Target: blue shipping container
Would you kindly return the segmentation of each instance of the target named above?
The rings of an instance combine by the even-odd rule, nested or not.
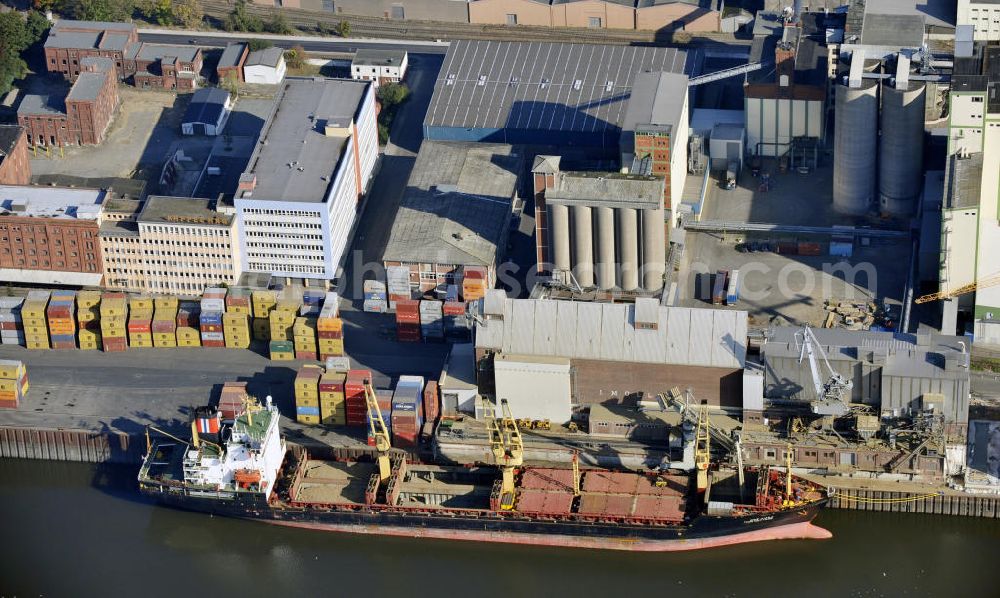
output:
[[[320,412],[319,407],[301,407],[296,407],[296,413],[302,415],[310,415],[319,416]]]

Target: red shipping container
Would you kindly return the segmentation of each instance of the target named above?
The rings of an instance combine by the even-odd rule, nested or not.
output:
[[[0,330],[8,330],[13,331],[18,329],[15,322],[0,322]]]
[[[204,340],[204,338],[201,342],[201,347],[225,348],[225,340],[218,341],[220,340]]]
[[[54,341],[51,343],[52,349],[76,349],[77,347],[75,341]]]
[[[415,313],[419,315],[419,301],[410,299],[404,299],[396,301],[396,310],[398,314],[400,312]]]
[[[146,319],[144,320],[138,320],[130,319],[128,323],[127,328],[129,332],[151,332],[151,320]]]
[[[418,433],[398,433],[394,428],[392,436],[392,445],[397,448],[410,449],[417,447]]]
[[[172,320],[153,320],[151,326],[152,332],[157,333],[169,333],[174,332],[176,328],[176,323]]]
[[[19,404],[17,399],[12,400],[0,400],[0,409],[14,409],[18,408]]]
[[[423,396],[423,412],[425,421],[430,422],[434,422],[438,417],[440,413],[440,405],[439,400],[438,385],[437,381],[430,380],[426,384]]]
[[[223,328],[221,325],[211,324],[203,324],[199,327],[201,332],[223,332]]]
[[[800,242],[797,247],[799,255],[812,256],[817,256],[821,254],[820,244],[813,242]]]
[[[125,293],[121,292],[103,292],[101,296],[102,301],[112,299],[125,299]]]
[[[122,352],[127,350],[127,344],[124,338],[111,338],[105,337],[102,339],[103,351],[108,352]]]
[[[466,306],[465,302],[445,302],[443,306],[443,315],[464,315],[466,311]]]
[[[484,280],[486,279],[486,272],[485,268],[478,266],[466,266],[464,269],[464,278]]]
[[[317,353],[309,351],[295,351],[295,355],[296,359],[301,360],[311,360],[313,361],[317,360]]]
[[[343,331],[325,331],[317,330],[318,338],[325,339],[343,339]]]

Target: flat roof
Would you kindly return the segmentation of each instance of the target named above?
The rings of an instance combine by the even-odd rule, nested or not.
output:
[[[956,155],[950,157],[948,164],[949,170],[950,187],[947,191],[944,205],[944,209],[960,209],[978,207],[980,203],[981,185],[983,170],[983,152],[976,152],[962,158]]]
[[[0,125],[0,162],[2,162],[3,158],[11,152],[14,148],[24,131],[23,127],[16,125]]]
[[[68,29],[91,30],[106,30],[133,31],[136,27],[134,23],[118,22],[92,21],[84,20],[60,19],[51,27],[54,29]]]
[[[183,62],[193,62],[196,58],[200,50],[198,46],[188,45],[159,44],[142,42],[138,52],[135,57],[138,60],[143,60],[154,61],[161,60],[166,57],[174,57]]]
[[[686,52],[674,48],[585,44],[457,40],[451,43],[435,84],[434,92],[424,123],[427,127],[443,127],[567,131],[594,133],[619,130],[622,126],[636,76],[643,71],[686,72]]]
[[[367,49],[363,48],[358,50],[351,64],[374,66],[400,66],[407,55],[406,50],[372,49]]]
[[[107,195],[104,189],[83,189],[42,186],[0,186],[0,214],[8,216],[22,216],[88,220],[96,220],[100,213],[101,205]]]
[[[109,75],[105,72],[81,72],[76,81],[71,88],[66,98],[67,100],[90,101],[96,100],[104,86]]]
[[[924,42],[925,23],[923,15],[913,14],[880,14],[865,12],[861,40],[862,45],[905,48],[920,48]]]
[[[23,97],[17,111],[18,115],[46,115],[53,116],[66,114],[65,99],[63,96],[55,94],[48,94],[44,95],[34,94],[28,94]]]
[[[60,31],[53,27],[50,31],[43,46],[47,48],[72,49],[93,48],[97,48],[102,34],[98,31]]]
[[[636,74],[630,98],[622,125],[623,131],[634,131],[637,125],[651,124],[670,127],[672,131],[679,126],[683,108],[687,100],[688,90],[688,77],[680,73],[662,72],[644,72]]]
[[[44,186],[91,188],[105,189],[112,193],[114,198],[132,198],[139,199],[144,196],[146,181],[139,179],[130,179],[114,177],[83,177],[58,173],[34,175],[31,180],[34,185]],[[109,197],[105,201],[105,206],[114,199]]]
[[[656,329],[635,328],[635,305],[565,301],[550,299],[508,299],[502,290],[489,290],[483,304],[492,303],[503,313],[500,318],[484,314],[484,318],[476,324],[475,347],[509,353],[613,361],[686,365],[737,369],[744,367],[746,358],[747,311],[656,306]]]
[[[217,68],[234,67],[239,66],[241,58],[247,47],[247,44],[242,42],[237,42],[228,44],[220,57]]]
[[[615,172],[563,171],[555,174],[555,187],[545,192],[546,201],[562,204],[606,205],[620,207],[633,207],[637,209],[656,209],[662,206],[664,187],[664,177],[655,175],[624,174]]]
[[[328,122],[344,126],[354,121],[370,83],[345,79],[301,78],[285,78],[276,97],[273,111],[264,127],[246,173],[256,176],[256,186],[250,197],[261,200],[307,202],[324,202],[335,171],[347,144],[346,137],[326,136],[324,130]]]
[[[215,200],[195,198],[187,198],[151,195],[146,200],[142,210],[138,217],[138,222],[144,224],[167,224],[230,227],[235,216],[216,212],[215,207]]]
[[[425,141],[421,146],[395,219],[383,257],[385,261],[415,262],[472,265],[491,265],[495,261],[499,242],[508,227],[518,176],[523,166],[522,158],[510,145],[498,144]]]
[[[102,33],[102,35],[97,45],[102,49],[109,50],[124,51],[130,41],[130,34],[123,32],[109,32]]]
[[[244,65],[245,67],[256,66],[262,66],[277,67],[283,56],[283,52],[282,48],[276,47],[271,47],[266,49],[250,52]]]
[[[890,15],[901,15],[922,16],[927,26],[956,27],[956,0],[866,0],[866,11],[876,13]],[[982,4],[987,3],[1000,3],[1000,0],[973,0],[974,3]]]
[[[201,88],[195,92],[185,112],[183,119],[183,123],[201,123],[214,125],[219,122],[220,117],[226,109],[226,105],[230,96],[229,92],[219,88]]]

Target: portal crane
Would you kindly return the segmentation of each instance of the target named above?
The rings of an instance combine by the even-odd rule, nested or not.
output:
[[[920,304],[938,300],[952,298],[978,290],[1000,284],[1000,272],[998,272],[957,288],[924,295],[918,298],[913,302]]]
[[[500,399],[501,417],[494,417],[489,420],[490,436],[490,446],[494,462],[502,470],[501,493],[500,504],[501,510],[513,510],[515,496],[514,469],[523,464],[523,441],[515,419],[512,416],[506,399]]]
[[[695,450],[695,461],[697,476],[697,490],[704,493],[708,487],[708,471],[710,460],[711,438],[709,432],[709,422],[708,405],[706,404],[699,409],[698,418],[696,429]]]
[[[366,379],[364,383],[364,389],[370,430],[375,442],[375,446],[377,453],[378,474],[380,483],[385,483],[389,480],[391,472],[389,453],[391,447],[389,434],[379,407],[376,394],[370,380]]]
[[[816,398],[810,406],[814,414],[828,416],[841,416],[849,413],[849,406],[850,394],[853,388],[853,382],[834,370],[831,365],[825,352],[809,326],[804,326],[802,333],[802,345],[800,353],[799,364],[808,357]],[[822,379],[817,357],[817,352],[822,360],[829,375],[825,381]]]

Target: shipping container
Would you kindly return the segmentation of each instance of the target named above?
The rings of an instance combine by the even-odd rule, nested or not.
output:
[[[721,305],[725,302],[727,286],[728,271],[724,270],[720,270],[715,274],[712,296],[712,303],[715,305]]]
[[[736,305],[739,299],[741,279],[740,276],[740,271],[737,269],[733,269],[730,274],[726,294],[726,305]]]

